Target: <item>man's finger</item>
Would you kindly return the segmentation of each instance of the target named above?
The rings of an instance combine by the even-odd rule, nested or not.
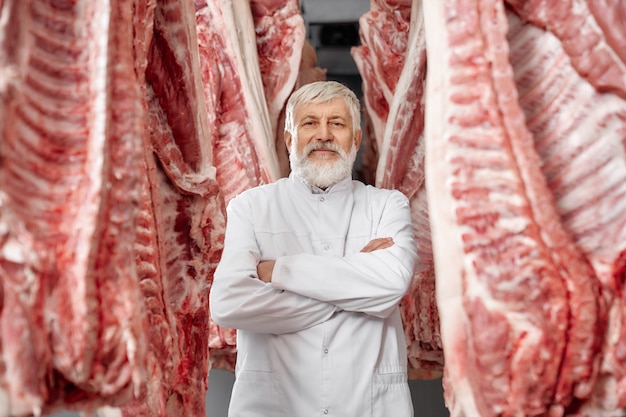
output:
[[[261,261],[257,266],[257,274],[260,280],[267,283],[271,282],[274,264],[275,264],[275,261]]]
[[[390,237],[383,238],[376,238],[370,241],[360,252],[372,252],[376,250],[383,249],[387,248],[393,245],[393,239]]]

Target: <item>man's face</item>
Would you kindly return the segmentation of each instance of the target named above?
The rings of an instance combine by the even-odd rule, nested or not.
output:
[[[354,144],[358,149],[361,139],[361,131],[354,132],[352,126],[352,119],[347,105],[344,99],[340,97],[324,103],[310,103],[300,106],[294,114],[295,124],[297,128],[297,149],[300,154],[312,142],[329,142],[340,146],[348,154]],[[310,161],[322,164],[335,162],[339,157],[338,152],[326,149],[317,149],[305,155]],[[291,135],[287,134],[286,139],[287,145],[291,149]]]
[[[294,116],[297,132],[297,137],[293,137],[286,131],[285,136],[286,143],[290,150],[291,168],[308,183],[323,188],[327,187],[345,178],[350,175],[362,134],[361,130],[354,132],[352,126],[352,120],[348,107],[343,98],[337,98],[328,102],[302,105],[296,111]]]

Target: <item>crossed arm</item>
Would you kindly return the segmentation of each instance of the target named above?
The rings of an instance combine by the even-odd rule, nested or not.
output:
[[[341,256],[322,256],[304,253],[279,257],[275,260],[261,260],[250,218],[251,207],[240,204],[229,207],[227,230],[222,258],[215,273],[210,296],[210,305],[212,317],[217,324],[225,328],[245,329],[260,333],[288,333],[302,330],[324,322],[340,311],[350,311],[386,318],[397,306],[411,280],[416,254],[408,202],[396,197],[386,217],[379,226],[378,232],[389,237],[373,239],[358,252]]]
[[[271,283],[272,279],[272,275],[275,263],[272,259],[267,261],[261,261],[257,266],[257,274],[260,280],[266,283]],[[389,237],[382,238],[376,238],[371,240],[360,252],[365,253],[372,252],[379,249],[384,249],[389,247],[393,245],[393,238]]]

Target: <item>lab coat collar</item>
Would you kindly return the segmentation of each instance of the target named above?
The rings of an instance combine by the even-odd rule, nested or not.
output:
[[[289,176],[291,182],[295,184],[300,188],[306,191],[311,194],[327,194],[349,190],[351,186],[352,181],[352,177],[349,176],[340,181],[324,190],[316,186],[310,185],[305,182],[301,177],[292,172],[291,172]]]

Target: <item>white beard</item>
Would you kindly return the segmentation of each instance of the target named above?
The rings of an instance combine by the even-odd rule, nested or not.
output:
[[[347,153],[337,144],[326,142],[312,142],[303,149],[302,153],[298,153],[297,146],[297,137],[292,142],[289,156],[291,168],[293,172],[304,180],[307,184],[324,189],[335,184],[351,175],[353,166],[356,159],[357,151],[354,142],[349,153]],[[337,152],[340,157],[337,161],[333,162],[321,163],[312,162],[309,158],[310,153],[317,149],[328,149]]]

